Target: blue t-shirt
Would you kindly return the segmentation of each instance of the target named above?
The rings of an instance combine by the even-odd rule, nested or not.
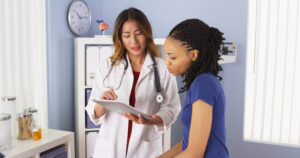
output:
[[[181,116],[181,120],[183,127],[183,135],[182,152],[187,148],[189,140],[190,127],[192,114],[192,105],[195,101],[199,99],[207,103],[213,107],[212,122],[211,130],[207,144],[206,150],[205,151],[204,158],[228,158],[228,152],[226,146],[226,139],[225,134],[226,136],[225,125],[225,97],[223,89],[219,81],[215,76],[210,73],[204,73],[197,76],[191,85],[189,89],[186,94],[186,97]]]

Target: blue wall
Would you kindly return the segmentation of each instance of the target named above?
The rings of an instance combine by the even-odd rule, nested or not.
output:
[[[247,29],[247,14],[248,0],[228,0],[224,1],[216,0],[189,0],[185,1],[179,0],[153,0],[149,1],[143,0],[85,0],[89,5],[92,11],[92,17],[102,18],[110,25],[110,29],[105,34],[111,34],[114,22],[117,15],[124,9],[130,7],[135,7],[143,11],[151,22],[155,38],[165,38],[172,27],[181,21],[188,18],[197,18],[201,19],[211,26],[218,28],[223,32],[227,42],[228,40],[236,43],[238,47],[237,63],[223,65],[224,70],[221,75],[224,78],[222,82],[225,91],[227,102],[226,120],[227,134],[227,143],[231,158],[299,158],[300,152],[300,148],[284,147],[280,146],[245,142],[243,140],[243,123],[244,101],[245,72]],[[75,37],[70,31],[67,25],[66,20],[67,8],[71,1],[48,0],[47,7],[48,11],[47,16],[48,78],[49,120],[49,128],[74,131],[74,78],[73,80],[74,72],[73,38]],[[174,145],[181,137],[180,123],[176,122],[172,127],[172,144]],[[86,36],[92,36],[99,33],[97,30],[97,25],[93,24],[90,31]],[[181,95],[182,102],[185,96]]]
[[[49,128],[53,129],[57,129],[73,131],[75,130],[75,118],[74,95],[74,47],[73,40],[76,36],[71,32],[68,26],[67,19],[67,15],[68,7],[72,0],[47,0],[46,3],[47,15],[46,19],[47,23],[47,62],[48,68],[47,72],[48,88],[48,111],[49,119],[48,117]],[[85,36],[93,36],[101,33],[97,29],[96,19],[102,19],[102,0],[84,0],[87,2],[92,13],[92,19],[91,28]]]

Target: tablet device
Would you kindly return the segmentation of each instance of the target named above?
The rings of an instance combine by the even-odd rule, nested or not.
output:
[[[136,115],[140,114],[146,119],[150,119],[152,118],[148,115],[139,111],[127,104],[119,101],[113,100],[99,100],[93,99],[93,103],[94,102],[103,106],[107,109],[117,113],[121,115],[122,115],[127,112],[131,113],[132,114],[138,116]]]

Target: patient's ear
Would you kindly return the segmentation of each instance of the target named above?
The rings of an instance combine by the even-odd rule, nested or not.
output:
[[[195,49],[193,50],[190,51],[190,52],[192,60],[192,61],[196,61],[196,60],[198,56],[199,51]]]

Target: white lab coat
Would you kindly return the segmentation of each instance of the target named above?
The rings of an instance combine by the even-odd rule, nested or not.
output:
[[[154,78],[154,69],[150,54],[148,52],[142,67],[138,81],[136,85],[135,104],[135,108],[147,114],[154,114],[159,115],[162,119],[164,124],[163,126],[149,125],[144,125],[133,123],[131,136],[129,144],[127,156],[126,155],[126,148],[128,132],[128,119],[116,113],[107,110],[103,116],[97,119],[94,116],[94,108],[95,104],[91,99],[100,99],[100,95],[106,90],[105,86],[117,87],[119,84],[123,74],[125,65],[124,59],[118,66],[114,66],[111,73],[106,79],[103,86],[103,80],[110,70],[111,64],[110,58],[100,63],[99,70],[96,75],[95,82],[86,110],[90,118],[96,125],[101,124],[94,151],[94,157],[101,158],[154,158],[162,153],[162,133],[167,130],[176,119],[181,109],[176,80],[177,79],[168,72],[163,60],[159,58],[155,58],[158,70],[162,92],[164,99],[162,103],[157,103],[155,99],[156,93]],[[126,99],[128,105],[133,82],[133,74],[131,65],[128,62],[128,68],[124,75],[119,89],[114,90],[118,98]]]

